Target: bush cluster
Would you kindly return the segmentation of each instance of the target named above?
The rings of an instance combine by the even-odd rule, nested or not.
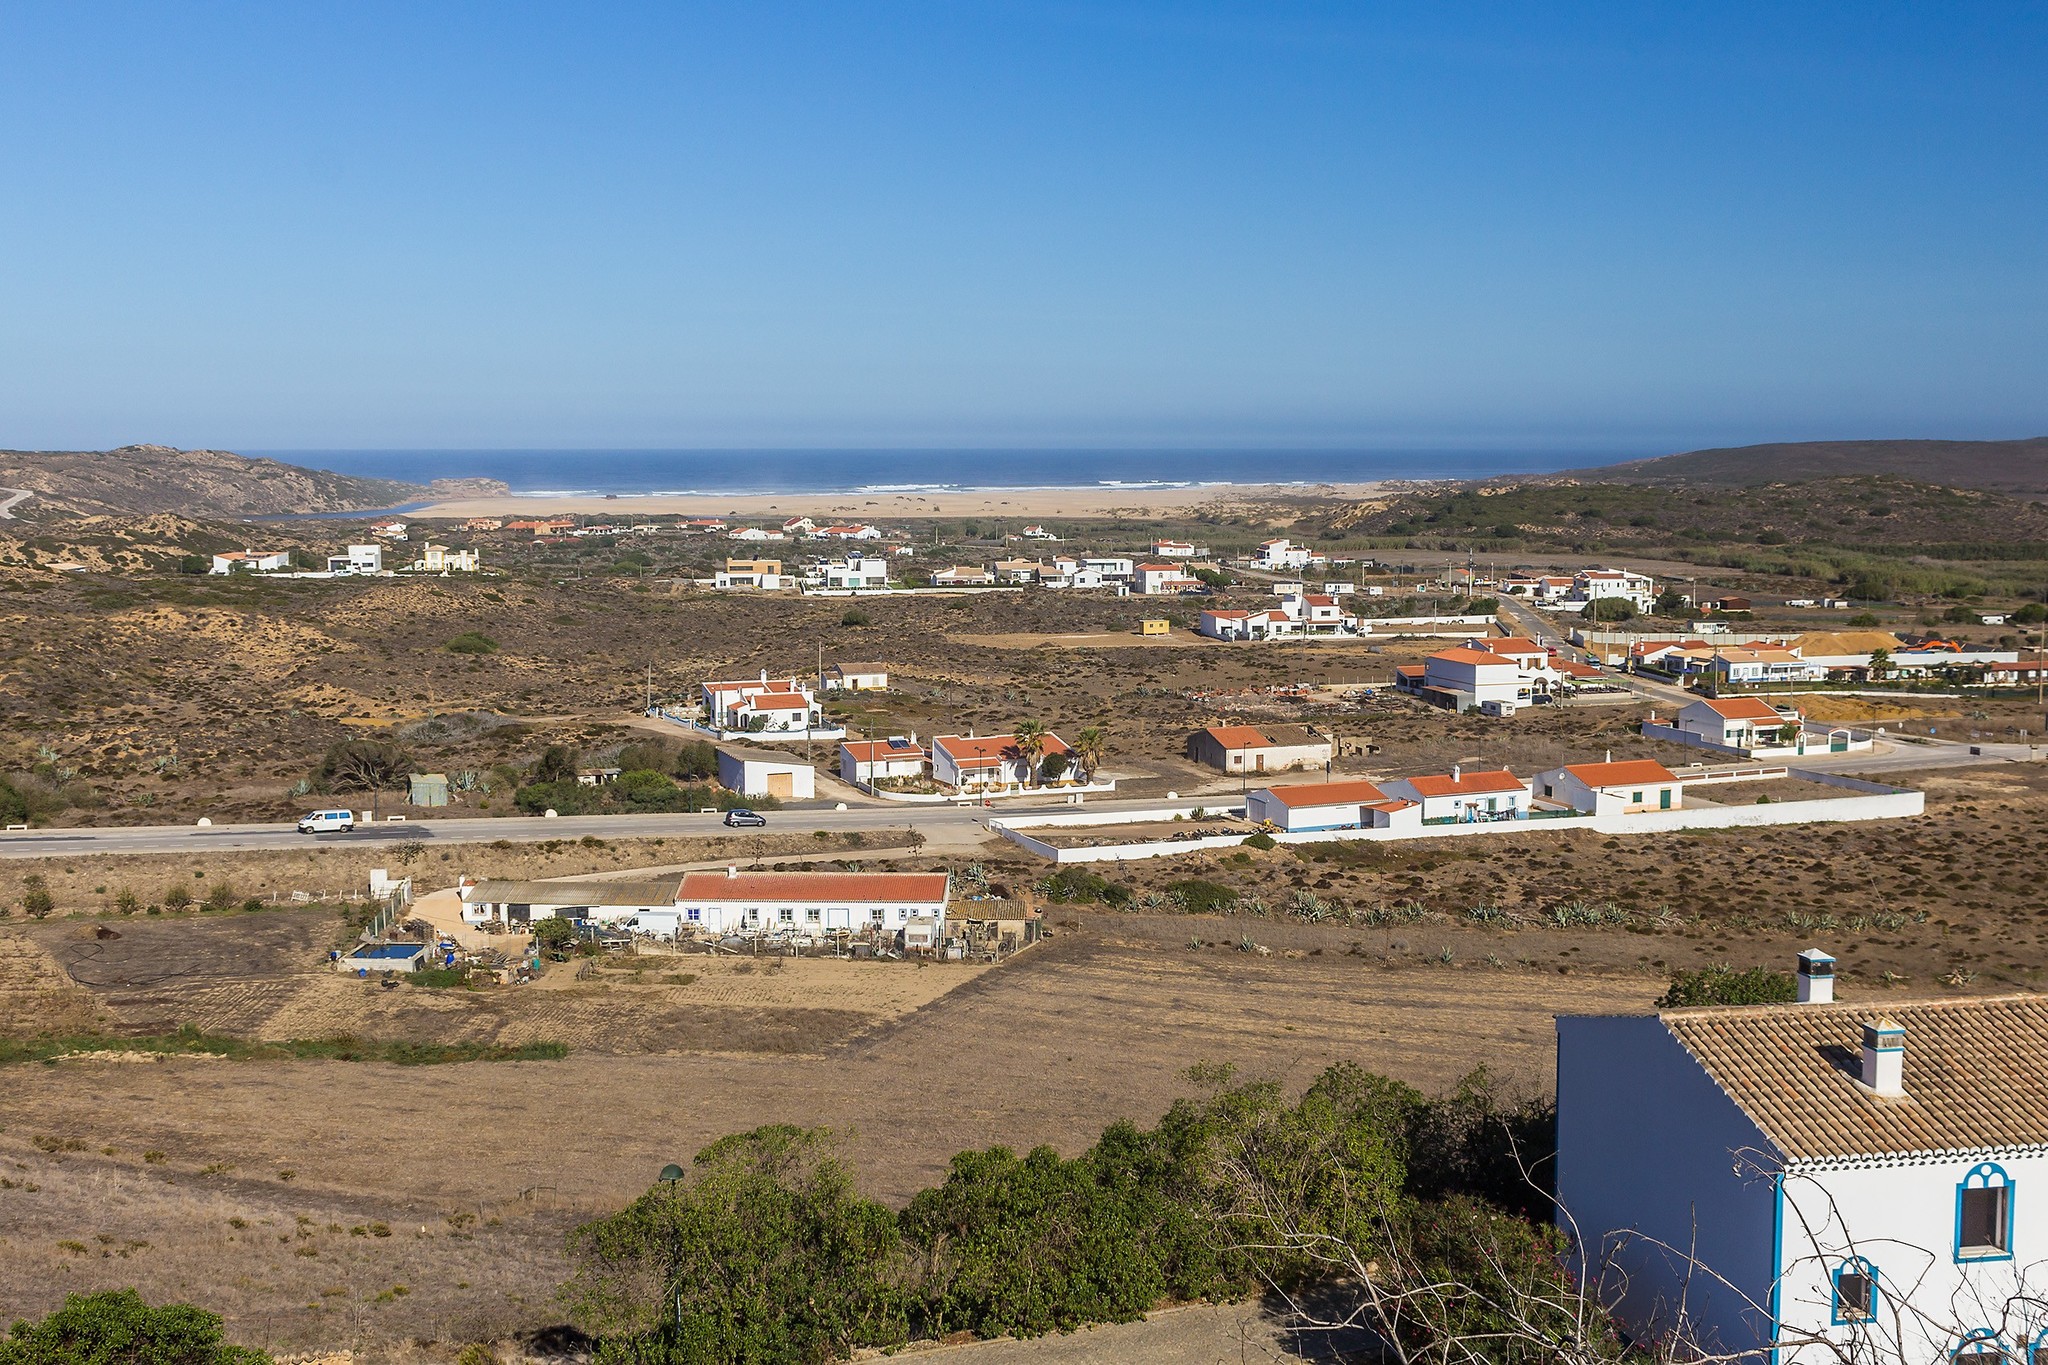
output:
[[[1483,1334],[1499,1326],[1487,1317],[1519,1289],[1565,1299],[1560,1242],[1543,1217],[1554,1113],[1542,1103],[1503,1104],[1482,1073],[1440,1100],[1350,1065],[1338,1065],[1292,1104],[1273,1082],[1228,1087],[1228,1070],[1201,1075],[1209,1093],[1177,1103],[1152,1130],[1118,1122],[1084,1153],[1068,1159],[1046,1146],[1021,1155],[1002,1147],[959,1153],[941,1183],[918,1193],[900,1213],[858,1194],[826,1131],[776,1126],[721,1140],[698,1153],[686,1178],[658,1185],[622,1212],[576,1229],[569,1242],[575,1272],[563,1295],[581,1326],[599,1335],[599,1362],[717,1360],[807,1363],[961,1333],[1031,1335],[1135,1318],[1164,1302],[1242,1296],[1268,1284],[1295,1291],[1330,1286],[1344,1277],[1308,1247],[1332,1238],[1364,1264],[1401,1264],[1406,1275],[1470,1280],[1496,1292],[1387,1322],[1387,1330],[1426,1341],[1453,1311],[1456,1331]],[[1517,1156],[1537,1159],[1533,1185]]]

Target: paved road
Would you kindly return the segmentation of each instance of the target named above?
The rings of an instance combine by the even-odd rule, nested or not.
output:
[[[300,835],[291,824],[109,827],[0,832],[0,857],[45,857],[94,854],[149,854],[175,852],[232,852],[342,844],[393,845],[412,840],[447,844],[495,841],[536,842],[550,839],[680,837],[749,833],[723,826],[719,812],[710,813],[437,819],[416,818],[361,827],[348,834]],[[862,806],[840,811],[824,808],[788,808],[768,814],[770,832],[918,830],[935,844],[976,840],[990,816],[1073,812],[1070,805],[999,803],[993,808],[944,806]],[[1159,800],[1089,801],[1088,810],[1147,809],[1163,804]],[[1210,797],[1209,805],[1220,806],[1228,797]]]
[[[0,488],[0,519],[13,519],[12,508],[33,495],[32,490],[21,490]]]

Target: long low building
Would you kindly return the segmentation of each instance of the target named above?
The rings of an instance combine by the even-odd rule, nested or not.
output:
[[[1211,726],[1190,735],[1187,746],[1190,759],[1228,773],[1264,773],[1328,765],[1333,755],[1332,740],[1305,726],[1291,725],[1254,727],[1249,725]]]
[[[510,924],[527,924],[560,916],[610,924],[625,921],[639,911],[674,907],[682,881],[681,877],[646,880],[584,879],[554,881],[487,880],[473,883],[465,881],[459,888],[465,923],[482,924],[497,920]]]
[[[475,925],[497,920],[522,926],[558,916],[620,926],[664,938],[696,930],[713,934],[744,933],[901,932],[916,926],[929,936],[945,923],[951,875],[944,872],[884,873],[824,872],[755,873],[728,867],[725,871],[698,872],[654,880],[483,881],[460,886],[464,921]]]
[[[1395,797],[1370,780],[1351,780],[1274,786],[1247,795],[1246,819],[1290,833],[1351,828],[1420,828],[1421,804]]]

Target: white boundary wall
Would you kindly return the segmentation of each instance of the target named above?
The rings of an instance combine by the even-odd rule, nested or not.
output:
[[[1271,834],[1277,843],[1290,844],[1352,841],[1383,842],[1421,838],[1454,838],[1580,830],[1613,835],[1668,833],[1692,829],[1740,828],[1907,818],[1924,814],[1924,794],[1831,774],[1801,773],[1810,779],[1859,791],[1858,795],[1752,805],[1529,819],[1471,824],[1427,825],[1413,831],[1353,829]],[[1142,812],[1118,812],[1106,819],[1089,815],[1044,817],[1018,821],[990,820],[991,830],[1054,863],[1132,861],[1220,849],[1240,845],[1256,831],[1130,844],[1061,849],[1023,832],[1023,827],[1080,826],[1169,820],[1185,811],[1167,809]]]

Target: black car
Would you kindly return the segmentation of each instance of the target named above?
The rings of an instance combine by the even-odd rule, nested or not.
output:
[[[728,827],[763,827],[768,822],[764,816],[752,810],[743,808],[735,808],[725,814],[723,822]]]

